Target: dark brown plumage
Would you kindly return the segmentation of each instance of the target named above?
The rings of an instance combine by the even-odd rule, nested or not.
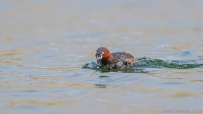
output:
[[[125,66],[127,65],[127,66],[135,64],[141,64],[136,60],[135,60],[133,56],[131,54],[123,52],[118,52],[110,53],[108,49],[104,47],[101,47],[96,50],[96,54],[95,55],[97,59],[97,63],[104,67],[113,67],[113,68]]]

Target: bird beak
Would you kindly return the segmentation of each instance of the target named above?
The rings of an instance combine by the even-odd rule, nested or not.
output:
[[[97,55],[96,56],[97,61],[102,59],[102,54],[99,54]]]

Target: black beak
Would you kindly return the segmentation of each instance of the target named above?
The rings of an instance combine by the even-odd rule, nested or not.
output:
[[[96,57],[97,61],[102,59],[102,54],[96,54]]]

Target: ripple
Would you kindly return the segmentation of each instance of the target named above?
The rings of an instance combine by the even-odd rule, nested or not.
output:
[[[142,58],[138,58],[138,62],[139,61],[143,64],[122,68],[118,68],[114,69],[112,68],[108,68],[102,67],[95,62],[87,63],[84,65],[82,65],[82,68],[85,69],[90,69],[102,72],[114,72],[131,73],[147,73],[149,72],[148,68],[154,68],[158,69],[165,68],[182,69],[186,69],[202,67],[203,65],[202,61],[200,60],[167,60],[155,59],[148,57],[140,57]],[[187,53],[188,55],[188,52],[184,52]]]

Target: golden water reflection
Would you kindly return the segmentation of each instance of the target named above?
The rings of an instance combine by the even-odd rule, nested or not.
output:
[[[18,114],[31,112],[36,113],[112,113],[120,114],[149,113],[163,113],[165,109],[177,110],[182,109],[186,110],[191,109],[202,109],[203,89],[202,77],[203,73],[202,67],[190,69],[166,69],[168,68],[147,69],[149,73],[136,73],[108,72],[102,73],[97,71],[86,69],[81,69],[81,65],[95,61],[95,51],[98,47],[103,46],[108,47],[111,52],[124,51],[132,54],[137,58],[146,56],[151,58],[175,60],[189,60],[200,59],[203,55],[203,38],[203,15],[203,4],[201,0],[189,0],[167,1],[157,0],[153,1],[129,0],[107,1],[109,2],[99,1],[64,0],[56,1],[31,1],[24,0],[18,1],[14,1],[1,1],[0,8],[0,77],[0,113],[16,113]],[[175,53],[180,53],[186,51],[191,52],[187,55],[175,55]]]

